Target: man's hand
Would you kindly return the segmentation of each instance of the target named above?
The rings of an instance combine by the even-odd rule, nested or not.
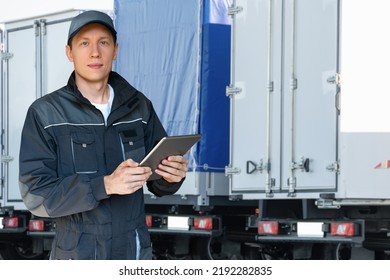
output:
[[[150,167],[142,167],[136,162],[130,159],[128,159],[120,164],[112,174],[104,177],[104,182],[106,190],[107,195],[116,194],[124,195],[133,193],[143,187],[144,183],[145,183],[152,173]]]
[[[167,181],[171,183],[174,182],[179,182],[185,177],[188,170],[188,160],[182,156],[171,156],[166,159],[165,159],[158,165],[158,169],[155,172],[161,176]]]

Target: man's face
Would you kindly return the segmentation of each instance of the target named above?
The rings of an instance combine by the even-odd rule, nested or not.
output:
[[[112,68],[112,62],[116,59],[118,46],[115,42],[112,34],[109,29],[102,25],[97,23],[92,23],[82,28],[72,39],[70,43],[71,47],[67,45],[66,48],[66,53],[69,60],[74,63],[77,83],[92,83],[107,82],[109,74]]]

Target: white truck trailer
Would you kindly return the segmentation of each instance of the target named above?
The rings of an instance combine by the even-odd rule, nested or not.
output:
[[[159,259],[234,259],[387,259],[390,248],[390,125],[386,118],[389,101],[387,77],[390,58],[386,29],[390,22],[386,14],[390,7],[386,0],[148,0],[115,0],[114,15],[120,51],[114,68],[151,99],[169,135],[199,133],[204,136],[189,156],[191,169],[183,186],[175,195],[159,198],[145,191],[147,221],[152,237],[154,256]],[[36,98],[62,85],[70,73],[71,65],[57,60],[66,58],[63,53],[68,23],[59,23],[64,30],[56,32],[54,43],[59,44],[42,51],[11,43],[18,37],[24,43],[31,36],[30,46],[45,46],[50,40],[35,39],[33,24],[28,29],[6,24],[2,31],[2,49],[1,110],[2,122],[1,214],[3,227],[0,231],[0,248],[5,258],[18,256],[26,258],[39,257],[50,248],[53,225],[50,220],[41,222],[26,211],[20,199],[17,180],[18,144],[22,122],[28,105]],[[64,69],[64,80],[51,77],[59,69]],[[32,21],[50,26],[50,16]],[[54,58],[46,59],[48,50],[58,51]],[[60,83],[47,86],[55,80]]]
[[[67,77],[74,67],[67,60],[65,55],[66,36],[71,20],[80,11],[70,10],[62,12],[2,23],[0,31],[1,76],[0,80],[1,98],[0,114],[1,118],[1,161],[0,216],[0,251],[5,259],[26,258],[34,258],[41,255],[43,248],[47,251],[51,238],[43,245],[42,239],[35,240],[28,231],[31,215],[24,205],[18,187],[18,161],[21,132],[27,110],[30,104],[37,98],[62,86],[67,82]]]

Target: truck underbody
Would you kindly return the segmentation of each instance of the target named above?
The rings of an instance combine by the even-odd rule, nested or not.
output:
[[[259,206],[257,201],[246,202],[235,201],[220,205],[214,202],[213,206],[196,209],[190,205],[146,205],[147,221],[151,235],[154,259],[256,259],[260,260],[275,259],[390,259],[390,206],[346,206],[339,209],[318,209],[313,200],[264,200]],[[3,211],[3,226],[0,230],[0,253],[4,259],[48,259],[55,228],[55,224],[49,219],[42,220],[36,217],[31,217],[28,211],[11,211],[12,214]],[[302,233],[298,234],[298,228],[301,223],[320,223],[322,233]],[[336,235],[331,235],[330,225],[335,222],[353,226],[355,231],[342,233],[339,229]],[[276,224],[277,232],[260,232],[259,228],[264,227],[264,221],[271,227]],[[170,218],[184,218],[184,223],[179,224]],[[42,221],[42,226],[31,227],[34,221]],[[9,222],[10,217],[19,219],[17,224]],[[195,222],[198,219],[205,222],[203,226]]]
[[[297,200],[293,201],[279,200],[277,201],[262,201],[262,205],[244,206],[217,206],[209,211],[195,211],[189,207],[185,210],[179,206],[166,206],[174,210],[170,215],[179,215],[184,217],[210,217],[219,218],[215,229],[197,234],[190,231],[194,230],[191,226],[178,232],[168,232],[167,225],[155,224],[151,229],[155,257],[166,259],[184,258],[201,259],[360,259],[388,259],[390,250],[390,239],[389,235],[390,223],[390,206],[351,206],[341,209],[316,209],[312,200]],[[302,223],[320,223],[322,233],[318,236],[307,233],[298,235],[297,228]],[[352,225],[355,229],[355,233],[344,233],[339,230],[338,234],[331,235],[330,224],[334,223]],[[279,233],[259,233],[260,222],[266,222],[278,223]],[[150,215],[157,217],[162,213],[170,212],[161,210]],[[161,221],[165,218],[160,215]]]

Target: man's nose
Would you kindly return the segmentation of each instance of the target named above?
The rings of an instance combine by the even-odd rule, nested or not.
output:
[[[100,57],[100,52],[98,46],[98,44],[91,44],[91,57]]]

